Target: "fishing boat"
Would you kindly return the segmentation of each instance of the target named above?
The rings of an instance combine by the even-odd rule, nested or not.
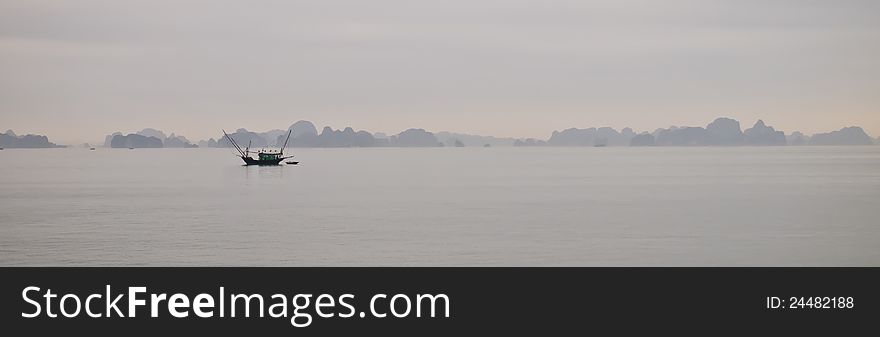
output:
[[[246,148],[242,149],[233,138],[228,135],[223,129],[224,135],[238,152],[238,156],[244,161],[246,166],[254,165],[263,166],[273,166],[280,165],[281,162],[286,159],[292,158],[294,156],[289,156],[285,157],[283,152],[289,140],[292,130],[289,130],[287,138],[280,150],[262,149],[256,152],[257,156],[256,158],[251,156],[252,151],[250,151],[250,141]]]

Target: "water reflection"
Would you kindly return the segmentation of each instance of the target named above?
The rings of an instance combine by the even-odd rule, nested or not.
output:
[[[254,165],[248,166],[242,165],[242,169],[244,172],[245,178],[246,180],[259,179],[280,179],[284,178],[285,165],[267,166],[260,166]]]

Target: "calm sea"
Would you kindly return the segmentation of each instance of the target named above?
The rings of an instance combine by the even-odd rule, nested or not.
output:
[[[246,167],[227,149],[65,149],[0,151],[0,265],[171,266],[185,265],[236,266],[707,266],[880,266],[880,146],[858,147],[619,148],[461,148],[293,149],[300,166]]]

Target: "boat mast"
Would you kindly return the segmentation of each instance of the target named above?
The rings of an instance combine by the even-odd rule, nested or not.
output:
[[[225,136],[236,149],[240,154],[242,158],[247,156],[245,154],[240,147],[225,131],[226,130],[221,129],[223,132]]]
[[[287,145],[291,135],[292,131],[293,130],[289,130],[287,137],[281,149],[281,150],[280,154],[283,155],[283,152]]]

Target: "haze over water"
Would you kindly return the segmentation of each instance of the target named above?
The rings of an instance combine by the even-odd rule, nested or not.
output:
[[[1,266],[131,266],[209,265],[214,266],[692,266],[880,266],[880,146],[851,147],[607,148],[450,148],[294,149],[299,166],[246,167],[227,149],[99,149],[7,150],[0,152],[0,260]]]

